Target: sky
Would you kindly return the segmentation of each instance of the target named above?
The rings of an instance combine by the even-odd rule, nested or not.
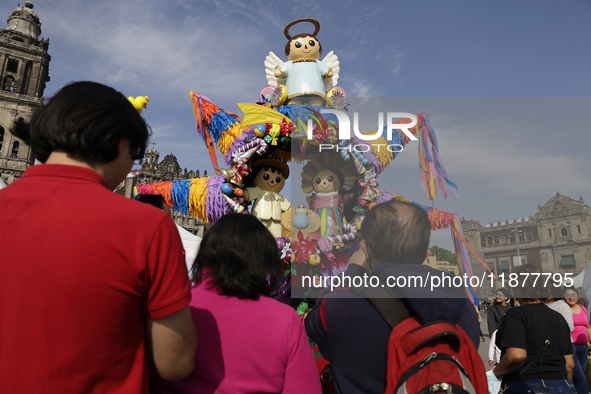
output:
[[[91,80],[112,86],[127,96],[149,95],[148,109],[141,113],[152,128],[155,147],[162,156],[173,153],[182,168],[213,172],[205,147],[197,133],[189,92],[197,90],[228,111],[240,113],[235,103],[258,101],[259,91],[267,85],[263,63],[270,50],[284,60],[284,27],[295,19],[314,18],[322,24],[318,36],[325,54],[332,50],[341,60],[339,85],[352,97],[370,97],[387,111],[427,113],[438,136],[439,150],[451,180],[458,184],[460,197],[436,198],[435,207],[484,224],[532,215],[557,192],[591,203],[590,115],[591,67],[591,3],[583,0],[570,2],[507,0],[479,2],[464,0],[436,1],[344,1],[337,3],[316,1],[278,2],[223,0],[206,1],[102,0],[87,2],[64,0],[35,0],[34,7],[42,24],[42,38],[50,38],[50,80],[45,91],[46,100],[71,81]],[[421,188],[416,146],[411,142],[378,179],[380,186],[426,205],[432,205]],[[431,244],[453,248],[448,230],[433,232]],[[1,0],[0,16],[8,18],[17,1]],[[282,194],[296,196],[299,183],[294,176],[294,185],[288,185]]]

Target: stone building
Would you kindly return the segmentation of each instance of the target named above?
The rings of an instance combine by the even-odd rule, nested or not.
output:
[[[436,256],[428,256],[423,264],[435,269],[447,272],[454,276],[459,276],[459,268],[457,264],[446,261],[438,261]]]
[[[152,148],[146,151],[142,167],[136,177],[126,179],[115,191],[129,198],[133,198],[133,189],[138,183],[143,184],[147,184],[174,180],[191,179],[200,176],[200,171],[187,171],[187,168],[181,169],[177,159],[172,153],[168,155],[159,163],[160,153],[154,149],[155,143],[152,143]],[[185,229],[195,235],[202,236],[206,225],[199,219],[189,216],[177,211],[172,211],[171,215],[177,224]],[[204,171],[203,176],[207,176],[207,171]]]
[[[46,84],[49,80],[49,67],[50,57],[48,53],[49,39],[40,39],[41,25],[38,15],[33,11],[33,3],[27,1],[24,6],[18,5],[9,17],[5,29],[0,30],[0,175],[4,182],[9,184],[22,175],[26,168],[34,163],[34,158],[30,147],[21,140],[12,135],[10,131],[14,121],[18,119],[29,121],[33,113],[43,101],[43,94]]]
[[[582,195],[578,200],[562,195],[558,193],[542,206],[538,204],[538,210],[536,214],[527,218],[508,220],[483,225],[477,220],[465,220],[463,217],[461,222],[466,240],[496,274],[512,272],[513,268],[522,264],[531,263],[541,268],[543,272],[558,273],[571,273],[575,276],[581,272],[591,260],[591,209],[583,200]],[[472,265],[475,275],[480,275],[484,272],[480,264],[471,257]]]

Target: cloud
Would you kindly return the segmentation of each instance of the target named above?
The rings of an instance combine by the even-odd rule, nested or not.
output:
[[[380,52],[376,57],[377,60],[383,62],[391,73],[389,77],[400,77],[402,69],[402,62],[406,55],[406,51],[399,48],[393,48],[390,52],[385,54]]]
[[[348,78],[349,84],[352,88],[350,93],[347,94],[352,97],[375,97],[379,96],[383,94],[383,90],[375,85],[370,79],[361,77],[354,78]]]
[[[534,193],[546,193],[558,190],[565,193],[580,192],[582,188],[587,191],[591,182],[591,176],[588,170],[591,162],[568,154],[568,148],[557,149],[550,153],[526,139],[520,139],[513,134],[493,126],[481,127],[471,124],[465,124],[452,127],[438,128],[439,150],[445,165],[452,178],[463,177],[470,178],[471,187],[477,187],[486,190],[511,194]]]
[[[180,12],[175,4],[154,1],[138,2],[106,1],[88,3],[60,1],[42,12],[44,25],[51,26],[50,32],[52,43],[58,41],[59,45],[79,49],[79,62],[89,64],[87,57],[92,57],[90,69],[85,70],[89,78],[100,79],[105,75],[108,83],[113,84],[127,83],[136,86],[145,86],[163,93],[188,92],[193,86],[206,91],[215,91],[218,98],[226,99],[249,95],[257,89],[257,79],[264,80],[263,70],[242,63],[240,73],[235,72],[238,59],[244,59],[257,43],[247,40],[235,40],[236,31],[223,23],[217,24],[208,23],[207,14],[196,12]]]

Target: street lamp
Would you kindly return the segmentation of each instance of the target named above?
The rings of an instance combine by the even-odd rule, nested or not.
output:
[[[519,247],[519,234],[523,232],[524,231],[518,230],[516,224],[514,230],[511,230],[511,232],[515,234],[515,237],[517,249],[517,256],[520,263],[521,265],[521,261]]]

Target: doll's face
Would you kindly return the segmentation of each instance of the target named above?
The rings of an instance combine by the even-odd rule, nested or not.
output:
[[[288,60],[292,60],[300,58],[313,57],[311,58],[320,59],[320,46],[318,41],[313,37],[307,36],[305,37],[301,37],[294,40],[290,43],[290,52],[288,56],[287,55]]]
[[[328,193],[332,192],[339,191],[341,186],[338,176],[330,169],[324,169],[316,174],[313,179],[312,182],[314,190],[318,193]]]
[[[284,185],[284,179],[282,173],[278,170],[274,168],[270,167],[262,168],[254,179],[254,185],[262,190],[266,191],[270,191],[278,193],[283,189]]]
[[[306,213],[307,213],[307,208],[304,204],[300,204],[296,206],[294,210],[295,213],[301,213],[299,212]]]

